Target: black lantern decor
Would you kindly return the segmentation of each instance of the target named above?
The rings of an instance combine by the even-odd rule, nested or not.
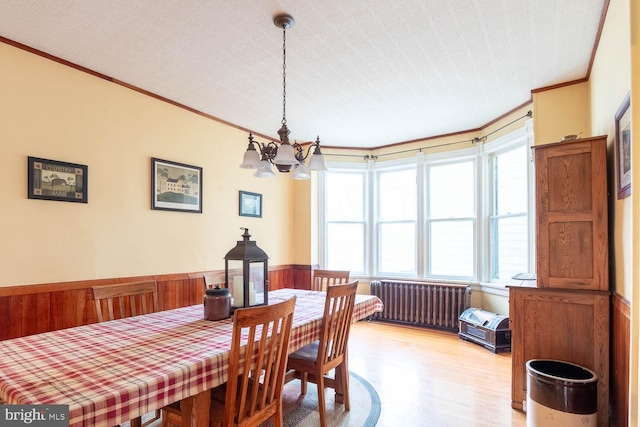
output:
[[[268,286],[268,257],[266,253],[256,245],[256,241],[249,241],[250,235],[247,228],[240,228],[244,230],[242,241],[237,241],[237,245],[226,254],[225,259],[225,281],[231,293],[231,310],[267,304]]]

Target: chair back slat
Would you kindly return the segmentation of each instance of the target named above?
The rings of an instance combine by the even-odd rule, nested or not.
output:
[[[159,311],[157,285],[156,281],[142,281],[140,282],[135,282],[107,285],[95,286],[91,288],[92,294],[95,304],[97,316],[99,322],[146,314]],[[103,306],[106,301],[106,314]],[[117,306],[119,313],[114,310]]]
[[[125,317],[131,317],[136,315],[135,306],[135,299],[130,296],[121,296],[116,298],[119,302],[120,314],[120,318]],[[126,314],[126,307],[130,307],[129,311],[129,315]],[[125,307],[125,298],[128,302]],[[108,320],[114,320],[112,317]]]
[[[349,281],[350,271],[338,270],[322,270],[318,269],[313,271],[312,290],[319,291],[326,291],[328,286],[346,283]]]
[[[295,301],[295,297],[289,300],[276,304],[235,310],[234,315],[234,325],[229,367],[229,375],[225,397],[225,411],[222,425],[258,425],[275,415],[282,418],[282,394]]]

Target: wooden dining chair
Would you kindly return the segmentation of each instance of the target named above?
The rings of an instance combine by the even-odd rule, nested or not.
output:
[[[91,287],[92,297],[95,303],[98,322],[114,320],[138,315],[147,314],[159,311],[157,284],[155,280],[145,281],[124,283],[109,285],[95,286]],[[141,417],[137,417],[129,422],[132,427],[138,427],[142,426]],[[160,410],[156,410],[153,417],[144,424],[148,424],[160,418]]]
[[[283,418],[282,397],[287,361],[287,357],[295,303],[295,297],[276,304],[234,310],[232,341],[229,359],[228,380],[226,384],[212,390],[211,397],[210,418],[212,427],[229,427],[233,426],[246,427],[257,427],[267,420],[273,419],[274,427],[283,427]],[[162,426],[175,425],[182,426],[182,415],[179,402],[162,409]],[[243,343],[242,336],[248,337],[247,341]]]
[[[344,410],[350,410],[348,383],[348,369],[347,350],[349,334],[352,321],[358,281],[356,280],[345,284],[335,285],[327,287],[320,339],[303,347],[288,356],[288,367],[290,371],[287,375],[288,379],[299,377],[301,381],[301,394],[307,394],[307,381],[316,382],[318,390],[318,400],[321,426],[326,427],[326,408],[324,396],[325,387],[333,388],[336,392],[342,391],[344,398]],[[333,378],[327,375],[330,371],[336,369]]]
[[[150,281],[146,281],[123,283],[109,285],[95,286],[91,288],[92,294],[96,309],[98,321],[101,322],[109,320],[114,320],[138,315],[147,314],[159,311],[157,284],[155,280]]]
[[[224,276],[225,275],[204,275],[203,278],[205,285],[205,289],[209,289],[217,287],[224,288],[226,287]]]
[[[327,287],[337,284],[341,284],[349,282],[350,271],[338,270],[322,270],[318,269],[313,271],[313,276],[311,290],[320,291],[326,291]]]

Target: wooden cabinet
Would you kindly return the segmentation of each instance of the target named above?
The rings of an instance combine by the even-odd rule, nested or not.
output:
[[[595,371],[598,378],[597,390],[598,408],[598,426],[607,426],[609,413],[609,311],[610,303],[609,292],[599,291],[564,290],[545,288],[523,287],[510,287],[510,314],[512,337],[512,408],[522,410],[526,400],[526,361],[533,359],[551,359],[571,362]]]
[[[598,376],[598,426],[607,426],[609,414],[609,317],[610,299],[608,277],[608,243],[606,149],[606,135],[534,146],[536,186],[536,287],[510,287],[510,315],[512,335],[512,408],[523,410],[526,402],[527,361],[533,359],[550,359],[571,362],[592,370]]]
[[[534,146],[536,178],[536,221],[537,237],[536,270],[538,287],[599,290],[609,290],[608,277],[608,235],[606,157],[606,135],[544,145]]]

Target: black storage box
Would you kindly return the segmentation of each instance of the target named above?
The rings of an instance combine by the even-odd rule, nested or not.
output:
[[[481,345],[495,353],[502,351],[510,351],[511,347],[511,331],[509,328],[509,321],[508,317],[476,308],[471,307],[464,311],[459,318],[459,335],[460,339],[470,341]]]

